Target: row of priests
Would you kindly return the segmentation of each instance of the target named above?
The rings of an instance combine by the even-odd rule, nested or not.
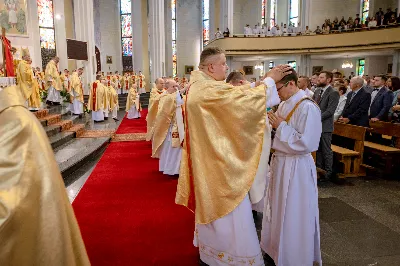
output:
[[[118,96],[117,92],[113,86],[109,85],[105,77],[100,75],[96,75],[96,81],[91,84],[88,103],[88,109],[92,111],[92,120],[95,122],[101,122],[108,119],[110,111],[113,117],[112,118],[116,121],[118,121],[117,115],[119,108]]]
[[[152,158],[159,158],[159,171],[167,175],[179,175],[182,150],[181,145],[184,139],[184,128],[182,108],[184,100],[179,90],[180,86],[174,79],[166,79],[158,78],[155,83],[155,87],[151,91],[149,106],[149,111],[147,117],[147,132],[146,141],[152,141]]]
[[[120,75],[118,71],[116,71],[113,76],[112,72],[108,72],[105,76],[104,72],[98,72],[97,75],[99,75],[103,78],[105,78],[107,82],[107,86],[113,86],[118,93],[119,94],[124,94],[129,93],[129,90],[134,86],[132,85],[136,84],[136,90],[138,94],[146,93],[145,86],[146,86],[145,77],[143,73],[140,70],[138,74],[134,72],[130,73],[126,72],[124,75]]]

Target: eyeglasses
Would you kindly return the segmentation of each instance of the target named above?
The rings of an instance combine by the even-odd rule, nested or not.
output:
[[[277,87],[277,91],[281,90],[282,88],[287,86],[290,82],[289,80],[288,82],[287,82],[282,86],[278,88]]]

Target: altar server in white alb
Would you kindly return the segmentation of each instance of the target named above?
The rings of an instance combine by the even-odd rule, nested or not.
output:
[[[322,266],[320,247],[320,234],[318,200],[317,176],[315,163],[311,153],[317,150],[322,130],[320,109],[314,101],[307,97],[305,92],[297,87],[298,78],[295,70],[276,84],[279,95],[282,101],[276,113],[268,112],[270,124],[277,130],[271,147],[275,150],[271,163],[271,175],[266,195],[261,236],[261,247],[274,261],[277,266],[305,266],[318,264]]]
[[[182,106],[184,102],[179,92],[179,85],[172,79],[168,79],[165,84],[167,91],[168,92],[160,97],[158,111],[154,127],[153,144],[153,158],[160,158],[159,165],[159,171],[160,171],[167,175],[179,175],[181,156],[182,151],[181,146],[184,139],[184,128],[182,110]]]
[[[140,114],[141,109],[140,100],[140,96],[137,91],[137,85],[135,84],[133,84],[130,89],[128,94],[126,106],[127,118],[130,119],[139,119],[141,116],[141,112]]]
[[[82,117],[83,109],[83,104],[84,100],[83,95],[83,90],[82,83],[80,77],[83,73],[83,69],[79,68],[75,73],[74,71],[70,79],[70,85],[71,89],[70,90],[70,94],[72,99],[72,103],[70,106],[70,111],[75,115]]]

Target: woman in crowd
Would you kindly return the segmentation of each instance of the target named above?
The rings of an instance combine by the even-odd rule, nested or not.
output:
[[[334,114],[334,121],[337,121],[338,119],[341,115],[345,106],[347,99],[347,98],[345,95],[347,91],[347,87],[343,85],[340,85],[338,88],[339,94],[340,96],[338,105]]]

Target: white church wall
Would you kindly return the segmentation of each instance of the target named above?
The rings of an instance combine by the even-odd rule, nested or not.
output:
[[[102,70],[106,72],[110,71],[114,72],[117,71],[122,72],[122,61],[120,20],[119,1],[117,0],[99,0],[100,16],[100,24],[101,48],[99,47],[101,55],[101,60]],[[106,64],[106,56],[112,56],[112,64]]]
[[[38,22],[37,7],[36,0],[28,0],[27,3],[27,36],[16,35],[12,35],[6,34],[6,36],[10,41],[13,47],[17,48],[16,58],[20,59],[21,55],[21,48],[28,48],[32,59],[32,66],[37,66],[41,67],[40,41],[39,32]],[[0,52],[0,62],[3,62],[3,56]]]
[[[357,63],[359,58],[344,58],[342,59],[312,59],[311,62],[311,69],[315,66],[323,66],[323,70],[327,71],[331,71],[335,69],[336,69],[344,75],[344,77],[348,77],[351,73],[352,72],[356,73]],[[345,59],[353,64],[353,68],[348,68],[342,69],[342,65]]]
[[[257,23],[261,23],[261,6],[260,1],[254,0],[234,0],[233,19],[233,29],[230,29],[231,34],[243,34],[244,28],[248,23],[253,29]],[[225,30],[220,28],[221,32]],[[219,27],[217,24],[215,27]]]
[[[360,5],[361,1],[359,0],[311,0],[310,7],[310,26],[309,24],[311,30],[315,30],[317,26],[321,27],[325,20],[326,19],[331,19],[332,22],[336,16],[340,20],[343,15],[346,21],[350,17],[355,18],[355,14],[360,13]]]
[[[370,76],[382,74],[387,74],[388,68],[388,63],[392,63],[393,57],[381,56],[369,56],[371,57],[366,57],[366,61],[365,74],[367,74]]]
[[[198,69],[200,58],[201,49],[202,23],[202,17],[201,0],[182,0],[177,2],[177,46],[178,76],[181,77],[185,74],[185,65],[194,66],[194,69]],[[172,57],[166,59],[172,61]],[[168,31],[167,35],[171,35]],[[170,68],[172,69],[172,63]]]

